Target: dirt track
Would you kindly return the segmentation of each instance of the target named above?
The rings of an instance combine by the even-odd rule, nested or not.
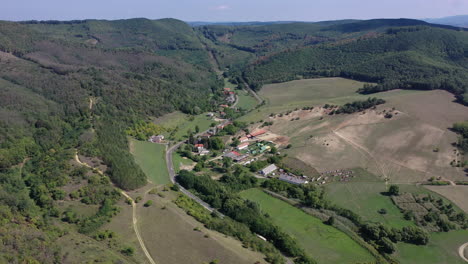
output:
[[[460,257],[466,262],[468,262],[468,258],[465,257],[464,252],[465,248],[468,247],[468,242],[464,244],[459,247],[458,252]]]
[[[121,193],[124,196],[131,201],[132,209],[132,221],[134,230],[141,247],[146,256],[148,260],[151,264],[156,264],[156,263],[151,256],[146,247],[138,229],[137,222],[136,208],[136,204],[135,202],[125,191],[118,189]],[[89,165],[85,163],[80,160],[77,153],[75,153],[75,161],[82,165],[92,169],[95,169]],[[96,168],[97,172],[103,176],[103,172]]]

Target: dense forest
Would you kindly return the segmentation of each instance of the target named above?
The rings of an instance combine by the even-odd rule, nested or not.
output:
[[[213,110],[222,91],[222,83],[213,72],[208,53],[192,29],[185,23],[171,19],[154,21],[143,19],[115,21],[100,21],[96,20],[61,22],[55,21],[42,22],[32,21],[22,23],[0,22],[0,202],[1,206],[0,237],[5,248],[0,254],[0,262],[17,263],[61,263],[64,257],[56,240],[70,231],[52,224],[55,219],[75,225],[78,232],[91,236],[119,210],[114,203],[122,197],[114,191],[109,178],[115,186],[128,190],[143,186],[147,182],[146,177],[129,152],[126,134],[127,129],[153,117],[177,110],[192,114]],[[87,172],[78,173],[72,162],[76,150],[81,155],[98,158],[107,168],[105,177],[96,179]],[[73,211],[60,209],[57,204],[65,198],[100,207],[95,215],[83,218]],[[64,186],[74,182],[83,182],[87,183],[77,192],[64,192]]]
[[[251,64],[243,73],[243,77],[255,88],[259,88],[263,83],[282,82],[302,78],[325,77],[344,77],[375,84],[364,87],[359,92],[366,94],[400,88],[405,89],[443,89],[454,93],[462,102],[467,103],[466,97],[468,74],[468,61],[466,56],[468,48],[468,33],[452,29],[447,29],[424,25],[396,28],[388,28],[385,32],[366,35],[346,41],[326,43],[283,51],[260,59]]]

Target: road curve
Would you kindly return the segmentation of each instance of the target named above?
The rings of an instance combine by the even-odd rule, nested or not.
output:
[[[464,244],[459,247],[458,252],[460,257],[466,262],[468,262],[468,258],[465,256],[464,251],[467,246],[468,248],[468,242]]]
[[[173,152],[179,148],[185,141],[181,141],[169,148],[166,152],[166,164],[169,174],[171,182],[178,185],[180,189],[180,191],[201,205],[206,209],[211,212],[215,211],[215,209],[192,193],[183,187],[178,184],[175,179],[176,175],[173,165],[172,156]],[[225,216],[218,212],[218,213],[221,217]],[[204,133],[206,132],[201,132]]]
[[[136,235],[140,245],[148,260],[151,264],[157,264],[151,256],[146,247],[138,229],[137,223],[136,208],[136,204],[134,200],[124,191],[116,187],[119,190],[121,194],[131,201],[132,209],[132,220],[134,231]],[[100,170],[92,167],[86,163],[82,162],[79,158],[78,154],[76,152],[75,154],[75,161],[82,165],[97,171],[99,174],[103,175],[103,172]]]

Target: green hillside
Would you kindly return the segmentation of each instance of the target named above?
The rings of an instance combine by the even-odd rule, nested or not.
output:
[[[379,85],[368,87],[360,92],[368,93],[399,88],[410,89],[443,89],[454,93],[463,99],[463,93],[467,90],[466,81],[468,77],[468,61],[466,55],[468,48],[468,33],[435,27],[421,26],[388,29],[385,34],[360,38],[354,41],[338,44],[326,44],[283,52],[252,64],[244,73],[245,79],[255,87],[259,87],[263,83],[281,82],[301,78],[324,76],[337,76],[351,78],[361,81],[378,83]]]

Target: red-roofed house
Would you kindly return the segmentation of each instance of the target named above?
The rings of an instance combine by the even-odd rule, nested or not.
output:
[[[195,147],[200,148],[200,147],[204,147],[204,145],[202,144],[195,144]]]
[[[220,107],[225,108],[229,107],[229,106],[225,104],[221,104]]]
[[[242,137],[238,140],[242,143],[248,141],[248,138],[246,137]]]
[[[254,132],[250,133],[250,137],[255,137],[266,133],[267,131],[262,129],[260,130],[258,130]]]
[[[231,88],[228,87],[224,88],[224,91],[230,91],[230,89]]]

